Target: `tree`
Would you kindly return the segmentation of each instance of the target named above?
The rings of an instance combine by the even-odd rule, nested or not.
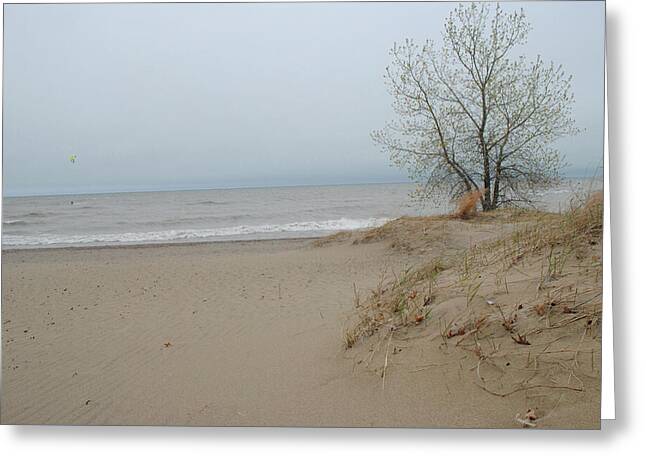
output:
[[[420,46],[409,40],[391,50],[392,63],[386,70],[385,79],[397,119],[371,135],[397,166],[407,169],[412,179],[419,183],[417,195],[424,199],[448,192],[453,198],[474,190],[481,190],[480,201],[484,212],[509,203],[530,202],[534,190],[556,184],[564,158],[553,146],[556,139],[578,133],[572,114],[573,94],[571,90],[572,77],[565,74],[562,66],[546,62],[539,56],[531,62],[522,54],[513,54],[514,47],[524,45],[531,29],[523,10],[506,13],[497,4],[494,8],[490,3],[472,3],[467,6],[461,4],[451,12],[445,24],[442,47],[436,48],[431,40]]]

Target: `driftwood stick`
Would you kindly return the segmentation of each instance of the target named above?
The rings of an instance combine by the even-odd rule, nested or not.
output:
[[[386,372],[388,364],[388,359],[392,337],[394,332],[394,330],[392,330],[387,344],[385,356],[384,366],[382,374],[382,390],[385,389]]]
[[[506,397],[519,392],[537,388],[542,388],[559,389],[576,391],[580,392],[583,391],[583,388],[572,387],[570,386],[548,385],[539,385],[523,386],[515,389],[508,392],[503,393],[495,392],[486,388],[486,387],[480,384],[476,383],[476,385],[485,391],[495,396],[502,397]]]

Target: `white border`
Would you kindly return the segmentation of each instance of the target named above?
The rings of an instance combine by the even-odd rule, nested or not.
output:
[[[646,439],[646,408],[642,404],[646,383],[644,340],[646,314],[644,307],[646,252],[646,217],[644,213],[644,177],[646,171],[644,119],[646,63],[642,59],[646,42],[646,1],[608,0],[608,17],[612,17],[613,31],[609,38],[608,51],[612,114],[612,159],[615,305],[617,314],[615,321],[617,420],[602,422],[603,432],[554,431],[380,430],[273,429],[50,427],[0,427],[0,464],[1,468],[77,469],[153,468],[171,470],[195,467],[309,469],[382,469],[415,470],[419,468],[497,470],[508,468],[544,470],[548,465],[585,470],[600,468],[634,467],[635,462],[643,461],[643,450]],[[604,315],[613,314],[607,294],[604,298]],[[610,269],[609,261],[610,245],[604,251],[604,269]],[[604,288],[612,287],[610,276],[604,271]],[[610,172],[607,149],[604,177]],[[610,202],[606,191],[606,215]]]
[[[601,420],[615,420],[615,393],[614,370],[614,330],[613,325],[611,255],[610,196],[610,176],[608,130],[607,74],[607,66],[604,66],[605,121],[604,126],[604,208],[603,235],[603,280],[602,323],[602,371]]]
[[[613,331],[612,294],[610,215],[610,191],[609,178],[610,168],[609,164],[608,127],[607,82],[607,72],[604,66],[605,80],[605,115],[604,138],[604,217],[603,270],[602,352],[602,382],[601,405],[601,419],[615,419],[614,360]],[[89,3],[82,0],[68,0],[64,3]],[[16,0],[8,3],[32,3],[24,0]],[[113,3],[113,0],[107,0],[99,3]],[[159,2],[144,0],[145,3],[157,3]],[[0,14],[0,21],[3,21],[3,10]],[[0,38],[0,49],[3,43],[3,38]],[[0,195],[2,190],[2,184],[0,180]],[[3,210],[0,206],[0,218]],[[0,108],[2,105],[2,98],[0,98]],[[258,3],[264,3],[264,0],[259,0]],[[344,0],[331,0],[335,2]],[[510,0],[514,2],[523,0]],[[290,1],[301,1],[299,0],[286,0]]]

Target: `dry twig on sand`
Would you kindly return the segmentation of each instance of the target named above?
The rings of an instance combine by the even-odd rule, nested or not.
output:
[[[575,391],[582,392],[583,388],[564,385],[560,385],[540,384],[525,386],[518,387],[514,389],[507,392],[502,393],[493,391],[480,384],[476,383],[477,386],[487,392],[495,396],[502,397],[506,397],[514,394],[518,392],[539,388],[558,389]]]
[[[386,372],[388,365],[388,358],[390,350],[390,346],[393,334],[394,334],[394,329],[392,329],[390,334],[386,349],[384,364],[382,374],[382,390],[385,389]]]

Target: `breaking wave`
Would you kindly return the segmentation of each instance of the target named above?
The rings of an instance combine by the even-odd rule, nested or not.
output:
[[[182,241],[193,241],[215,239],[253,238],[254,235],[262,236],[273,235],[277,238],[284,238],[289,235],[299,234],[309,235],[346,230],[354,230],[375,227],[383,224],[391,219],[384,218],[352,219],[343,218],[331,220],[319,221],[297,222],[282,224],[246,225],[208,229],[190,229],[144,232],[134,232],[74,235],[70,234],[47,234],[32,236],[4,235],[2,241],[5,246],[19,246],[82,245],[143,244]]]

